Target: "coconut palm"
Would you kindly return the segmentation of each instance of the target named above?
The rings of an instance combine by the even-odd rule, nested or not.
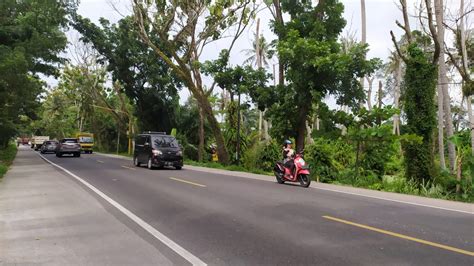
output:
[[[273,52],[271,48],[271,44],[267,43],[266,39],[261,35],[260,34],[259,43],[259,56],[261,61],[265,67],[269,66],[269,59],[271,59]],[[244,60],[244,64],[254,65],[257,66],[258,59],[257,56],[258,51],[257,50],[257,39],[256,34],[252,43],[252,48],[250,49],[246,49],[242,50],[248,57]]]

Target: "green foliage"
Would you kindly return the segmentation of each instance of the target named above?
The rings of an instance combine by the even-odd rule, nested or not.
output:
[[[282,159],[282,150],[278,143],[272,140],[273,141],[255,143],[255,145],[249,148],[246,152],[243,157],[243,166],[248,169],[258,169],[261,171],[269,172],[273,171],[274,166],[277,161]]]
[[[5,0],[0,2],[0,147],[6,147],[10,138],[21,131],[19,117],[26,116],[32,119],[36,119],[36,110],[39,106],[38,97],[42,91],[44,83],[40,81],[38,74],[51,75],[57,74],[56,66],[64,60],[57,55],[65,48],[67,40],[63,30],[67,22],[67,17],[76,7],[74,1],[23,1]]]
[[[363,45],[355,45],[346,53],[342,52],[338,38],[346,23],[342,15],[344,7],[339,1],[335,0],[320,1],[316,4],[312,1],[281,1],[282,10],[290,15],[291,20],[281,25],[274,23],[273,28],[279,38],[276,46],[281,63],[285,65],[286,73],[285,78],[289,84],[277,86],[271,93],[261,93],[252,97],[260,106],[267,108],[267,115],[272,122],[272,128],[270,132],[274,138],[278,139],[290,137],[296,138],[297,149],[304,148],[305,126],[306,120],[314,113],[313,103],[320,103],[328,94],[336,97],[337,103],[355,107],[364,97],[364,93],[357,78],[372,72],[376,66],[377,60],[366,60],[367,46]]]
[[[107,70],[111,72],[113,81],[119,81],[128,97],[135,103],[135,114],[138,119],[138,126],[143,130],[148,130],[170,132],[176,125],[179,96],[177,89],[181,86],[173,74],[170,68],[157,54],[141,41],[140,36],[132,17],[125,17],[116,24],[111,24],[108,20],[101,18],[99,27],[86,18],[77,15],[74,20],[73,27],[82,34],[82,40],[93,45],[100,55],[100,60],[107,63]],[[161,43],[156,32],[148,32],[156,43]]]
[[[433,147],[434,143],[433,138],[433,132],[436,127],[436,109],[434,101],[437,73],[436,65],[429,61],[426,54],[415,44],[411,44],[408,48],[408,55],[406,65],[404,104],[404,109],[406,114],[407,122],[406,130],[408,134],[415,134],[423,138],[422,143],[408,143],[404,145],[406,169],[406,174],[408,178],[413,179],[420,184],[424,181],[429,181],[434,179],[434,160]]]
[[[0,148],[0,178],[2,178],[7,171],[9,167],[13,161],[15,157],[17,152],[17,148],[15,144],[11,142],[4,148]]]
[[[312,144],[308,145],[305,152],[305,158],[311,169],[311,174],[313,178],[322,182],[331,182],[338,178],[340,172],[347,168],[349,168],[354,164],[355,156],[353,148],[347,143],[341,139],[332,140],[323,138],[316,138]]]

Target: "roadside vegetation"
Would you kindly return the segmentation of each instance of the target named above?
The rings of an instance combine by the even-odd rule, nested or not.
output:
[[[293,140],[296,150],[304,150],[305,159],[310,165],[312,178],[316,181],[454,200],[473,202],[474,150],[474,122],[472,111],[474,46],[473,29],[464,29],[472,14],[461,0],[459,8],[443,4],[448,1],[418,0],[419,12],[410,15],[406,0],[398,0],[404,21],[385,22],[404,30],[400,36],[386,34],[391,41],[389,58],[369,58],[370,43],[366,42],[366,27],[363,23],[361,40],[347,30],[343,1],[334,0],[320,1],[153,1],[133,0],[128,13],[115,23],[103,18],[96,22],[78,14],[76,1],[62,1],[59,5],[40,2],[1,1],[0,6],[0,77],[0,147],[7,147],[9,139],[16,136],[46,135],[52,138],[72,137],[77,132],[94,132],[96,151],[129,155],[129,142],[141,131],[159,131],[174,135],[183,147],[184,157],[188,164],[232,170],[269,174],[280,159],[283,139]],[[234,45],[241,36],[253,36],[250,49]],[[39,75],[54,76],[58,82],[48,89]],[[268,25],[259,25],[258,14],[265,11],[272,17]],[[273,40],[266,40],[259,31],[259,26],[273,32]],[[66,30],[76,30],[80,38],[67,42]],[[452,31],[454,39],[445,38],[445,30]],[[179,99],[183,89],[190,96],[186,99]],[[211,151],[216,151],[218,163],[212,160]],[[66,48],[71,58],[60,58]]]
[[[14,143],[10,143],[4,148],[0,148],[0,178],[4,178],[3,177],[8,170],[10,166],[15,158],[17,152],[17,148],[15,144]]]

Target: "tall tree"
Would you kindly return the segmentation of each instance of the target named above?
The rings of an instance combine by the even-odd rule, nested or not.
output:
[[[100,18],[100,26],[96,25],[86,18],[76,15],[72,24],[75,29],[82,34],[81,40],[92,45],[100,55],[98,61],[107,63],[107,70],[111,72],[114,83],[118,81],[124,92],[136,104],[135,113],[138,120],[138,126],[143,130],[149,130],[171,132],[172,128],[176,126],[175,118],[179,100],[178,91],[180,84],[172,73],[171,68],[146,45],[140,39],[139,33],[135,26],[133,17],[125,17],[116,24],[112,24],[106,19]],[[159,43],[158,35],[154,35],[155,41]],[[156,117],[160,117],[159,121]]]
[[[444,9],[443,0],[435,0],[435,8],[438,42],[444,48],[440,50],[438,61],[438,132],[439,136],[438,137],[440,162],[440,166],[445,169],[446,167],[444,157],[444,135],[443,128],[446,128],[446,137],[450,139],[453,135],[453,126],[451,112],[451,102],[448,89],[448,81],[446,73],[445,52],[444,46],[445,44],[444,40],[445,36],[444,29]],[[454,143],[447,141],[450,170],[454,173],[456,166],[455,160],[456,158]]]
[[[364,45],[355,45],[346,53],[341,53],[341,45],[338,41],[339,36],[346,23],[342,16],[343,6],[339,1],[333,0],[321,1],[315,5],[310,1],[297,2],[293,1],[282,1],[283,11],[288,13],[291,20],[283,25],[275,25],[274,29],[280,38],[277,45],[279,56],[287,70],[286,75],[289,84],[285,86],[277,86],[270,96],[263,94],[263,100],[256,97],[256,101],[264,102],[272,122],[272,130],[277,139],[284,137],[296,137],[296,149],[301,150],[305,147],[306,123],[314,111],[314,107],[327,95],[335,95],[339,104],[354,106],[363,96],[363,91],[357,79],[374,70],[375,62],[364,60],[368,48]]]
[[[230,1],[230,0],[211,2],[198,0],[188,1],[157,1],[133,0],[134,19],[140,30],[140,37],[173,71],[185,85],[196,100],[211,128],[217,143],[217,150],[220,162],[229,163],[229,158],[220,126],[214,114],[208,97],[212,92],[213,86],[209,91],[205,90],[199,64],[201,54],[206,45],[222,37],[223,31],[234,25],[236,30],[233,35],[233,40],[228,50],[231,50],[235,41],[244,30],[255,9],[254,3],[249,0]],[[159,44],[150,33],[150,29],[155,30],[154,34],[159,36]]]
[[[366,11],[365,0],[361,0],[361,43],[362,45],[366,44]],[[371,101],[370,96],[371,98],[371,93],[372,87],[371,89],[373,78],[369,83],[369,92],[367,96],[367,102],[369,111],[371,108]],[[361,86],[364,90],[365,84],[364,76],[360,78],[360,79]],[[361,105],[362,107],[362,103],[361,101]]]
[[[460,0],[460,5],[459,16],[456,20],[456,29],[451,28],[456,38],[455,45],[457,49],[457,56],[451,53],[449,49],[445,49],[450,58],[451,63],[455,66],[461,76],[463,81],[462,88],[463,98],[466,102],[469,125],[471,132],[471,151],[474,156],[474,116],[472,112],[472,95],[474,95],[474,82],[471,77],[473,66],[468,62],[473,62],[474,50],[474,40],[472,36],[469,39],[470,52],[467,49],[467,44],[466,33],[464,28],[464,24],[466,19],[467,13],[464,9],[464,0]]]
[[[433,132],[435,128],[436,124],[434,99],[437,73],[437,66],[440,50],[437,34],[434,24],[433,11],[431,5],[431,0],[425,0],[428,17],[429,28],[435,50],[432,54],[424,51],[423,46],[410,30],[405,0],[401,0],[403,16],[404,16],[404,25],[397,21],[397,25],[403,29],[407,38],[408,46],[406,53],[401,50],[392,31],[390,33],[399,57],[406,63],[405,80],[404,109],[407,119],[407,134],[415,134],[423,138],[422,143],[407,143],[404,148],[405,152],[406,175],[410,178],[415,179],[420,185],[423,180],[432,180],[434,176]]]
[[[34,119],[37,118],[36,110],[39,105],[38,99],[44,85],[37,74],[52,75],[57,75],[57,67],[64,60],[59,55],[66,46],[67,40],[63,30],[67,27],[68,15],[77,7],[74,1],[25,1],[5,0],[0,2],[0,147],[7,145],[10,138],[16,134],[19,116],[24,115]]]

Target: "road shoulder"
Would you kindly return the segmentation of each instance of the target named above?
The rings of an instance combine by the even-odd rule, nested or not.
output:
[[[77,183],[67,176],[42,160],[39,156],[27,148],[19,149],[17,156],[12,166],[0,184],[0,247],[1,252],[0,264],[86,264],[133,265],[138,264],[171,265],[171,261],[152,245],[138,235],[105,209],[101,203]]]

